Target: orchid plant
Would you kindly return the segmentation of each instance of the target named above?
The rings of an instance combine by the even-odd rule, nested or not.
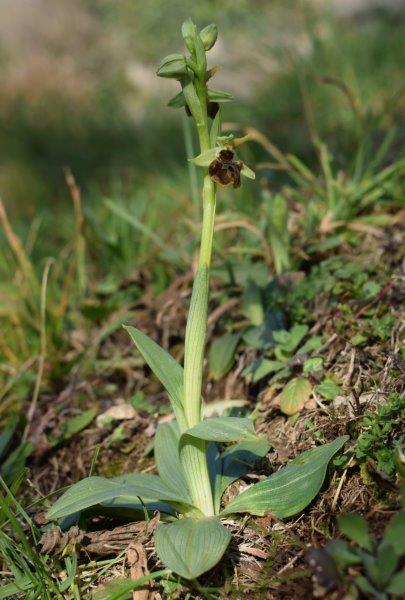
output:
[[[90,509],[116,511],[129,516],[159,509],[162,522],[155,530],[155,546],[158,557],[168,568],[186,579],[193,580],[214,566],[222,557],[230,541],[230,532],[221,520],[237,513],[260,515],[270,512],[279,518],[289,517],[304,509],[317,494],[324,480],[329,459],[343,446],[348,437],[341,437],[328,444],[310,449],[270,476],[248,487],[224,506],[221,499],[231,483],[247,474],[257,461],[267,454],[269,445],[266,439],[257,435],[252,418],[227,416],[204,418],[202,387],[209,295],[209,282],[214,226],[217,185],[241,186],[241,177],[254,178],[254,173],[236,156],[237,148],[247,140],[221,135],[221,106],[233,98],[227,93],[207,86],[219,67],[208,68],[206,53],[215,45],[218,29],[212,24],[199,31],[190,19],[182,25],[182,33],[189,55],[173,54],[163,59],[157,71],[158,76],[174,79],[180,83],[182,89],[168,104],[173,107],[184,107],[196,124],[201,153],[191,161],[205,169],[202,193],[203,213],[198,268],[195,277],[185,335],[184,367],[146,335],[131,325],[126,328],[141,355],[167,391],[175,418],[158,426],[154,444],[154,453],[158,474],[132,473],[108,479],[92,475],[70,487],[56,502],[48,513],[49,519],[66,519]]]

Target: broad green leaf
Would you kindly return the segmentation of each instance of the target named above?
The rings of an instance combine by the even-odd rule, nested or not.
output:
[[[102,503],[123,497],[138,502],[140,497],[143,501],[152,500],[161,500],[177,502],[187,501],[181,494],[170,490],[158,476],[140,473],[124,475],[113,479],[108,479],[95,476],[86,478],[70,487],[55,503],[48,512],[49,519],[61,518]]]
[[[397,573],[393,576],[391,581],[386,591],[390,594],[396,595],[396,596],[400,597],[405,595],[405,570]]]
[[[322,357],[313,357],[306,360],[303,366],[303,373],[306,374],[312,373],[314,372],[321,371],[323,367],[323,361]]]
[[[273,333],[274,340],[280,345],[280,350],[285,354],[289,355],[297,348],[299,344],[305,336],[308,330],[308,326],[306,325],[295,324],[290,331],[279,330]]]
[[[179,451],[179,444],[180,436],[177,423],[174,421],[169,423],[163,423],[158,426],[155,437],[154,450],[156,465],[160,476],[166,485],[172,489],[177,490],[186,500],[190,495],[180,462]]]
[[[398,566],[399,558],[391,545],[384,544],[380,544],[377,550],[375,559],[370,561],[370,564],[365,564],[366,571],[369,577],[378,587],[383,588],[389,583]]]
[[[146,362],[165,388],[168,394],[179,425],[181,426],[185,424],[184,414],[182,405],[183,399],[183,369],[170,354],[165,351],[157,344],[146,335],[134,327],[130,326],[124,326],[141,354]]]
[[[60,518],[82,510],[105,501],[110,500],[120,495],[121,485],[116,482],[100,477],[94,476],[85,479],[71,486],[54,504],[48,511],[48,519]]]
[[[304,378],[295,378],[290,380],[283,390],[280,396],[280,408],[286,415],[293,415],[301,410],[310,396],[312,391],[312,387],[309,381]]]
[[[317,385],[315,389],[317,393],[318,393],[326,400],[330,401],[335,399],[342,391],[340,387],[335,383],[331,380],[325,379],[324,381]]]
[[[211,346],[209,356],[209,376],[215,380],[220,380],[225,375],[226,375],[233,365],[235,358],[235,352],[240,338],[240,334],[228,333],[214,340]]]
[[[229,543],[231,535],[227,529],[223,526],[217,517],[201,519],[182,519],[168,525],[162,524],[157,527],[155,534],[155,545],[157,554],[162,562],[176,573],[186,579],[195,579],[216,565],[222,557]]]
[[[372,550],[372,544],[367,521],[360,515],[355,513],[349,513],[338,516],[338,522],[339,528],[342,534],[343,534],[363,548],[370,551]]]
[[[246,474],[260,459],[266,455],[269,450],[270,446],[265,439],[259,438],[260,439],[249,441],[243,441],[228,448],[221,454],[222,462],[222,473],[219,493],[221,497],[225,490],[232,482]]]
[[[162,514],[170,515],[174,516],[178,513],[184,513],[192,511],[192,507],[188,504],[183,506],[181,503],[170,501],[170,504],[162,501],[152,500],[141,501],[139,497],[129,496],[122,495],[111,500],[103,502],[99,505],[101,512],[114,518],[124,519],[132,521],[141,520],[145,520],[145,510],[151,518],[157,510]]]
[[[242,297],[242,309],[243,313],[250,321],[253,326],[260,326],[264,320],[264,312],[262,290],[255,282],[250,279],[248,281]]]
[[[326,544],[325,548],[327,552],[332,558],[334,561],[340,568],[345,569],[349,566],[361,563],[361,558],[355,549],[351,548],[349,544],[344,540],[339,539],[335,540],[332,540]]]
[[[401,511],[394,516],[386,527],[382,544],[386,543],[391,545],[394,549],[398,556],[405,556],[405,511]]]
[[[196,165],[196,166],[205,167],[209,166],[213,160],[217,157],[218,153],[218,148],[212,148],[203,152],[199,155],[194,158],[190,159],[187,160],[192,163]]]
[[[220,491],[222,472],[222,461],[218,446],[214,442],[210,442],[207,447],[207,453],[206,453],[212,493],[214,505],[214,513],[217,515],[220,511],[220,505],[221,495]]]
[[[262,516],[268,511],[272,512],[276,517],[283,518],[296,514],[305,508],[313,499],[319,491],[325,478],[328,462],[349,438],[343,435],[330,443],[312,449],[301,454],[288,465],[282,468],[265,480],[250,487],[227,505],[222,514],[245,512]]]
[[[241,417],[213,417],[215,418],[206,419],[186,431],[186,435],[205,440],[219,442],[226,442],[239,441],[246,438],[256,440],[257,436],[254,429],[254,425],[252,419]]]
[[[61,428],[61,435],[60,439],[55,439],[55,444],[59,443],[61,440],[65,440],[69,439],[74,435],[82,430],[90,424],[96,416],[97,412],[97,408],[91,408],[85,411],[84,411],[78,415],[68,419],[62,424]]]
[[[312,336],[305,342],[303,346],[300,347],[298,351],[299,353],[300,354],[312,352],[318,350],[322,345],[322,337],[320,336]]]
[[[374,598],[376,594],[376,591],[367,578],[361,575],[359,575],[354,578],[355,586],[362,592],[363,592],[366,598]]]
[[[276,372],[283,368],[285,364],[284,362],[265,359],[263,359],[255,370],[253,376],[253,382],[255,383],[261,379],[267,376],[268,374]]]
[[[167,485],[160,476],[146,473],[129,473],[113,478],[113,481],[120,483],[123,487],[122,493],[136,497],[137,496],[148,499],[155,499],[168,501],[189,503],[190,499],[189,495],[184,496],[181,490],[173,489]]]

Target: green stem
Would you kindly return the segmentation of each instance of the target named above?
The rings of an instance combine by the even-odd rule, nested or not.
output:
[[[203,370],[205,342],[207,325],[209,293],[209,276],[212,251],[216,198],[216,192],[215,185],[207,174],[204,180],[203,195],[203,218],[198,271],[195,278],[186,329],[184,369],[184,409],[188,426],[192,427],[202,420],[202,402],[201,397]],[[187,435],[182,452],[187,466],[186,475],[193,502],[207,517],[215,514],[214,504],[207,460],[207,442]],[[202,122],[197,123],[201,151],[207,150],[210,146],[205,85],[197,84],[196,89],[201,105],[204,118]]]

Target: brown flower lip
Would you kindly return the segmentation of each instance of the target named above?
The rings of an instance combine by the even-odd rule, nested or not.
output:
[[[222,149],[217,156],[210,164],[208,169],[209,175],[213,181],[222,185],[225,186],[232,184],[235,189],[241,186],[241,180],[240,174],[243,166],[243,162],[239,160],[234,160],[234,152],[229,149]]]

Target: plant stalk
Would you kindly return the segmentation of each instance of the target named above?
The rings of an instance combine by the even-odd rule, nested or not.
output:
[[[195,278],[186,329],[184,371],[184,409],[187,422],[190,428],[200,422],[202,418],[202,402],[201,395],[205,344],[208,314],[209,280],[213,238],[216,198],[216,186],[207,174],[204,180],[203,191],[203,217],[198,270]],[[193,467],[185,472],[194,504],[207,516],[215,515],[213,497],[207,460],[207,442],[190,436],[187,440],[184,450],[187,455],[187,463]],[[201,151],[207,150],[210,146],[208,124],[205,84],[195,86],[200,102],[204,118],[204,123],[199,123],[198,131]]]

